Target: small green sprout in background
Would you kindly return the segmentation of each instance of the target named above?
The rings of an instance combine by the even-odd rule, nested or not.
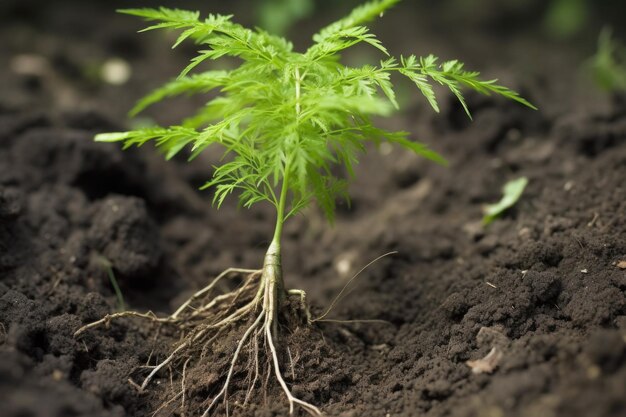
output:
[[[580,32],[588,22],[592,3],[587,0],[551,0],[544,16],[544,26],[550,35],[558,39],[567,39]]]
[[[298,322],[312,324],[303,291],[286,288],[281,265],[281,244],[284,223],[315,202],[331,223],[334,219],[336,199],[347,198],[347,182],[368,142],[376,144],[387,142],[439,163],[446,162],[439,154],[411,138],[409,133],[385,130],[376,126],[373,117],[386,117],[399,108],[392,80],[396,75],[407,77],[437,113],[439,108],[433,85],[443,85],[457,98],[469,116],[462,89],[466,88],[486,95],[495,94],[533,108],[529,102],[495,80],[481,80],[479,72],[467,70],[459,60],[440,61],[436,56],[418,57],[414,55],[394,57],[365,24],[381,15],[400,0],[376,0],[358,7],[346,17],[324,28],[313,36],[313,46],[301,53],[294,51],[291,42],[260,29],[252,30],[232,22],[232,16],[212,15],[200,20],[199,13],[172,9],[128,9],[120,12],[158,22],[146,29],[177,29],[182,31],[174,46],[190,39],[200,46],[200,51],[179,76],[140,101],[131,113],[136,114],[154,103],[176,95],[218,92],[208,103],[178,125],[167,127],[155,127],[97,135],[96,141],[123,143],[124,148],[152,143],[169,159],[184,151],[193,160],[210,146],[220,147],[224,153],[205,186],[214,192],[214,204],[219,208],[230,194],[237,194],[242,207],[263,203],[273,208],[276,226],[260,270],[229,269],[189,299],[173,314],[164,318],[127,311],[126,316],[140,317],[170,326],[181,335],[170,356],[154,366],[141,385],[144,389],[161,369],[176,367],[184,375],[186,367],[204,363],[206,351],[217,347],[225,332],[239,332],[238,341],[221,388],[207,404],[203,416],[209,416],[220,404],[229,413],[229,388],[234,377],[247,374],[248,390],[237,402],[245,407],[255,387],[263,385],[271,375],[260,375],[258,363],[267,364],[288,400],[291,414],[297,405],[312,415],[322,414],[317,407],[294,396],[283,377],[281,358],[287,350],[279,336],[281,328]],[[383,57],[378,63],[354,68],[341,63],[340,52],[360,44],[370,46]],[[234,69],[193,72],[202,63],[224,57],[237,57],[241,65]],[[232,292],[211,297],[217,282],[232,275],[245,277],[244,284]],[[252,352],[248,363],[257,363],[257,367],[240,365],[242,352]],[[77,330],[77,334],[112,319],[108,317]],[[182,407],[189,388],[183,386]],[[336,166],[342,167],[347,176],[339,175]],[[198,392],[209,392],[206,387],[199,387]],[[295,298],[296,303],[287,303],[288,298]]]
[[[258,18],[260,26],[269,32],[275,34],[282,35],[290,28],[299,21],[309,16],[314,12],[315,6],[314,0],[266,0],[258,2],[257,9]]]
[[[598,41],[598,48],[596,54],[591,60],[591,71],[597,86],[604,91],[609,92],[626,92],[626,48],[624,44],[614,39],[610,28],[604,28],[600,34]]]
[[[126,307],[123,295],[116,278],[114,272],[112,263],[108,259],[100,255],[96,255],[96,262],[103,268],[106,273],[108,277],[112,287],[115,293],[117,301],[117,311],[125,311]]]
[[[503,195],[502,199],[497,203],[485,206],[483,210],[484,211],[483,224],[488,225],[494,220],[507,210],[515,205],[522,195],[524,190],[528,183],[528,180],[525,176],[517,179],[507,182],[502,189]]]

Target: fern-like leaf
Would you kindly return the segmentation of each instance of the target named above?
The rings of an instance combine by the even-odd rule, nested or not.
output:
[[[313,40],[318,43],[322,43],[331,37],[342,31],[368,22],[382,16],[385,11],[397,4],[401,0],[377,0],[362,5],[356,8],[347,16],[327,26],[314,36]]]
[[[388,116],[399,107],[394,88],[394,78],[397,73],[409,78],[435,111],[440,111],[433,85],[444,85],[461,103],[469,115],[463,92],[466,88],[484,94],[495,94],[534,108],[530,103],[513,91],[497,84],[496,80],[481,80],[479,72],[467,71],[459,60],[441,62],[433,55],[419,58],[413,55],[399,58],[389,56],[386,48],[365,25],[396,4],[399,0],[375,0],[357,8],[348,16],[326,27],[314,36],[314,44],[304,53],[295,53],[290,42],[258,29],[248,29],[232,21],[232,16],[214,15],[201,19],[198,13],[172,9],[130,9],[122,11],[154,23],[145,30],[165,29],[181,31],[173,47],[190,40],[199,45],[199,52],[177,78],[143,98],[132,111],[136,113],[163,99],[183,94],[201,94],[219,88],[218,95],[211,98],[205,106],[176,126],[165,128],[159,127],[98,135],[96,139],[102,141],[120,141],[127,147],[153,143],[169,158],[187,149],[188,158],[195,158],[209,146],[220,145],[224,156],[214,168],[213,177],[202,187],[214,189],[214,205],[221,206],[229,195],[238,194],[240,206],[248,207],[261,202],[271,203],[282,216],[278,222],[295,215],[314,200],[330,221],[334,218],[336,199],[347,198],[346,179],[334,168],[339,165],[350,178],[368,142],[376,144],[386,141],[438,163],[445,164],[444,158],[424,144],[411,139],[407,133],[390,131],[376,127],[373,116]],[[365,65],[357,68],[343,65],[338,57],[341,52],[359,44],[374,46],[384,57],[377,65]],[[197,65],[226,57],[238,57],[241,62],[239,67],[226,71],[195,72]]]
[[[188,95],[200,93],[205,93],[217,87],[225,85],[229,73],[225,71],[208,71],[197,75],[179,77],[167,83],[142,99],[137,103],[130,113],[133,117],[150,106],[167,98],[183,94]]]

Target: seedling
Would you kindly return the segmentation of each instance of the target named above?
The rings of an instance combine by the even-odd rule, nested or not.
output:
[[[586,0],[552,0],[547,2],[547,7],[543,19],[544,28],[548,31],[548,34],[558,39],[567,39],[577,34],[584,28],[592,14],[593,2]]]
[[[485,206],[483,212],[484,210],[483,224],[488,225],[507,210],[515,205],[522,195],[524,190],[528,183],[528,179],[525,177],[520,177],[520,178],[507,182],[502,189],[503,196],[499,202]]]
[[[96,261],[103,269],[106,273],[109,279],[111,285],[115,293],[117,300],[118,311],[123,311],[126,309],[123,295],[116,278],[111,261],[104,257],[97,254]]]
[[[600,34],[598,41],[598,46],[596,54],[591,60],[591,69],[597,85],[600,89],[609,92],[626,92],[626,47],[620,42],[613,38],[611,30],[605,27]]]
[[[294,318],[311,323],[304,292],[286,288],[281,267],[281,239],[285,222],[315,202],[332,223],[336,198],[347,197],[346,182],[333,168],[338,165],[344,168],[348,178],[354,174],[353,168],[368,142],[379,143],[387,141],[436,162],[445,163],[442,157],[422,144],[411,140],[407,132],[392,132],[375,126],[372,116],[388,116],[398,106],[391,78],[395,74],[406,76],[413,82],[435,111],[440,111],[432,84],[446,86],[470,115],[461,88],[466,87],[484,94],[496,94],[528,106],[533,106],[514,91],[497,84],[495,80],[480,80],[478,72],[468,71],[456,60],[439,63],[435,56],[420,58],[412,55],[394,58],[364,24],[381,15],[400,0],[377,0],[359,7],[346,17],[324,28],[313,37],[313,45],[303,53],[294,52],[291,42],[258,29],[251,30],[232,22],[231,16],[211,15],[201,21],[197,12],[167,9],[129,9],[121,12],[158,22],[146,29],[183,29],[174,46],[190,39],[203,48],[178,77],[141,100],[133,110],[135,114],[165,98],[177,95],[204,93],[214,90],[219,93],[195,114],[176,126],[151,128],[97,135],[96,141],[122,142],[126,148],[152,142],[170,159],[186,148],[193,159],[210,146],[222,146],[225,155],[204,187],[214,191],[214,204],[219,208],[229,194],[236,193],[243,207],[265,202],[275,209],[275,230],[261,270],[229,269],[191,297],[170,316],[164,318],[134,312],[118,313],[86,326],[76,333],[123,316],[142,317],[178,330],[181,338],[167,358],[153,367],[141,385],[144,389],[161,369],[175,367],[185,375],[189,367],[206,360],[205,355],[226,332],[241,332],[219,391],[205,402],[203,416],[209,416],[223,401],[224,415],[229,413],[229,388],[234,378],[247,372],[248,391],[241,394],[239,405],[246,405],[256,387],[272,373],[288,399],[291,414],[297,405],[312,415],[321,415],[318,407],[294,396],[283,377],[281,356],[288,350],[281,342],[281,326],[294,325]],[[341,63],[339,53],[358,44],[366,44],[378,50],[385,58],[377,65],[350,67]],[[224,57],[237,57],[241,65],[234,69],[191,73],[200,63]],[[245,276],[244,283],[236,291],[211,297],[217,283],[228,276]],[[162,406],[179,402],[184,413],[188,388],[183,381],[181,392]],[[244,351],[249,353],[248,367],[239,363]],[[296,303],[285,303],[294,296]]]

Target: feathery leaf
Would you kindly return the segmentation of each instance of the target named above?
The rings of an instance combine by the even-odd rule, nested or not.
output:
[[[189,40],[201,46],[200,50],[178,77],[140,100],[133,110],[133,115],[160,100],[183,94],[202,94],[218,88],[219,94],[211,98],[205,106],[176,126],[165,128],[158,127],[97,135],[96,141],[121,142],[127,147],[151,142],[169,158],[187,149],[189,158],[195,158],[209,146],[220,145],[224,156],[214,168],[213,177],[202,187],[214,189],[214,205],[221,206],[229,195],[237,193],[241,207],[247,207],[266,201],[279,208],[283,188],[290,201],[281,221],[296,214],[315,201],[331,222],[334,217],[336,198],[347,198],[347,182],[334,166],[342,166],[348,178],[354,175],[354,168],[367,143],[389,142],[438,163],[445,164],[444,158],[424,144],[411,140],[405,132],[388,131],[375,126],[373,116],[386,116],[399,107],[394,89],[393,78],[396,73],[408,78],[436,112],[439,108],[433,86],[437,84],[444,86],[458,99],[469,115],[462,88],[485,94],[499,95],[533,108],[531,104],[513,91],[497,84],[495,80],[481,80],[478,72],[468,71],[459,60],[451,60],[440,63],[434,55],[419,58],[413,55],[396,59],[365,25],[396,4],[399,0],[375,0],[357,8],[346,17],[326,27],[314,36],[314,44],[303,54],[293,52],[291,43],[259,29],[252,30],[232,22],[232,16],[214,15],[201,19],[198,13],[174,9],[128,9],[121,12],[141,17],[154,23],[146,29],[172,29],[182,31],[173,46]],[[387,57],[377,65],[350,67],[340,63],[339,53],[358,44],[372,45]],[[241,66],[228,71],[215,70],[191,74],[196,67],[206,61],[218,60],[224,57],[239,57]]]

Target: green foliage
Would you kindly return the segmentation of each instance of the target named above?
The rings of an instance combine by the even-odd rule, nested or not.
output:
[[[544,26],[550,35],[556,38],[562,39],[566,39],[580,32],[588,22],[591,7],[592,3],[587,0],[552,0],[549,4],[544,19]]]
[[[528,180],[525,176],[506,183],[503,188],[503,198],[497,203],[485,206],[484,211],[483,224],[487,225],[497,218],[505,211],[515,205],[520,198],[524,190],[528,183]]]
[[[103,268],[107,275],[109,279],[111,285],[115,293],[117,301],[117,311],[125,311],[126,307],[123,295],[116,278],[113,270],[113,266],[111,262],[105,257],[100,255],[96,255],[96,262]]]
[[[241,205],[247,207],[264,200],[277,207],[279,224],[315,200],[332,222],[337,197],[346,196],[346,182],[332,167],[340,164],[350,176],[366,143],[388,141],[434,161],[444,163],[443,158],[422,144],[411,140],[407,132],[392,132],[375,127],[372,117],[387,116],[398,106],[391,78],[393,74],[405,75],[414,83],[435,111],[439,111],[433,85],[438,84],[447,88],[458,98],[469,115],[462,91],[464,87],[486,94],[495,94],[534,107],[515,92],[497,84],[495,80],[480,80],[478,72],[468,71],[456,60],[439,63],[433,55],[422,58],[413,56],[394,58],[364,24],[380,15],[400,0],[377,0],[358,7],[348,16],[324,28],[313,37],[314,44],[304,53],[293,52],[292,43],[259,29],[251,30],[232,22],[230,16],[212,15],[200,20],[198,13],[171,9],[129,9],[121,12],[158,22],[145,30],[166,28],[183,30],[174,46],[188,39],[195,41],[202,49],[178,77],[140,101],[132,113],[137,113],[153,103],[174,95],[218,92],[203,108],[177,126],[142,129],[126,132],[98,135],[96,139],[102,141],[123,141],[125,147],[153,142],[169,159],[187,147],[193,158],[212,144],[224,147],[224,157],[205,186],[215,189],[214,203],[219,207],[230,193],[238,192]],[[378,64],[354,68],[341,64],[339,53],[358,44],[365,44],[379,50],[386,57]],[[208,71],[190,75],[190,71],[203,62],[223,57],[239,57],[240,67],[227,71]]]
[[[613,39],[610,29],[604,29],[599,36],[598,45],[598,49],[591,62],[591,69],[597,85],[603,90],[611,92],[626,91],[626,49],[624,45]]]
[[[257,11],[260,26],[272,33],[282,34],[299,20],[309,16],[313,13],[315,6],[314,0],[265,0],[258,2]]]

